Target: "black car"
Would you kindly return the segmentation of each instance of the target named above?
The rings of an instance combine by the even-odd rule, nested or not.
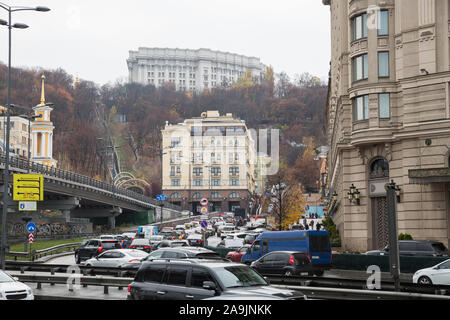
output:
[[[149,239],[145,238],[142,238],[138,239],[134,239],[131,243],[129,247],[131,249],[136,249],[144,251],[150,253],[151,251],[151,244]]]
[[[172,258],[181,259],[193,258],[200,259],[207,259],[222,260],[221,256],[215,252],[211,250],[200,247],[180,247],[176,248],[164,248],[154,251],[146,257],[139,262],[127,263],[121,266],[124,268],[129,268],[138,269],[141,265],[141,263],[148,261],[152,261],[158,259],[174,259]]]
[[[263,256],[259,259],[251,263],[251,267],[263,275],[283,275],[287,276],[296,275],[300,275],[304,273],[311,275],[313,275],[314,271],[310,260],[306,254],[300,252],[288,251],[275,251],[267,254]]]
[[[297,291],[282,289],[270,286],[268,282],[254,270],[245,265],[217,260],[203,260],[193,259],[179,260],[158,260],[151,262],[145,262],[138,271],[133,282],[128,287],[128,294],[127,299],[132,300],[198,300],[212,298],[220,299],[221,295],[225,299],[230,299],[234,296],[241,298],[247,294],[253,298],[257,297],[261,300],[279,297],[286,299],[304,299],[304,295]]]
[[[87,260],[96,256],[105,251],[113,249],[122,249],[122,246],[118,240],[93,239],[83,241],[79,248],[75,249],[75,260],[78,265],[83,261]]]
[[[402,256],[441,256],[446,257],[450,256],[450,253],[443,243],[437,241],[415,240],[398,240],[399,246],[399,254]],[[368,255],[389,255],[389,246],[387,246],[382,250],[377,250],[369,251],[364,254]]]
[[[189,246],[189,244],[187,240],[163,240],[156,245],[153,250],[157,250],[163,248],[167,248],[182,247]]]

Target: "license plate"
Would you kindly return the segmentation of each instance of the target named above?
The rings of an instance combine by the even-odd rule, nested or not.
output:
[[[312,256],[312,259],[319,259],[321,257],[317,256]]]

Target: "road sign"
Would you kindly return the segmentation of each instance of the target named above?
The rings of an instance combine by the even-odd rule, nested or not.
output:
[[[13,201],[44,201],[44,190],[43,175],[21,174],[13,174]]]
[[[208,213],[208,209],[205,205],[205,207],[203,207],[200,209],[200,213],[203,214],[207,214]]]
[[[28,241],[29,243],[33,243],[34,241],[34,234],[33,233],[29,233],[28,237]]]
[[[36,229],[36,225],[32,222],[29,222],[26,227],[26,228],[29,233],[33,233]]]
[[[202,221],[200,225],[201,225],[201,227],[205,229],[206,228],[208,224],[207,221]]]
[[[167,195],[157,195],[156,199],[160,201],[164,201],[167,200]]]
[[[31,202],[19,202],[19,211],[37,211],[37,202],[33,201]]]
[[[205,197],[204,197],[200,200],[200,204],[203,206],[207,206],[208,204],[208,199]]]

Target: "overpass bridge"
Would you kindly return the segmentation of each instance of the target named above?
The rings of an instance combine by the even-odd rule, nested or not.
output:
[[[132,213],[146,211],[160,207],[160,202],[154,199],[130,190],[125,189],[82,175],[69,171],[43,165],[38,163],[28,162],[28,160],[16,157],[10,157],[9,166],[9,185],[12,185],[13,179],[13,174],[21,174],[28,173],[29,169],[31,174],[42,174],[44,178],[44,201],[38,203],[38,210],[61,210],[66,218],[83,218],[108,217],[111,224],[114,226],[115,218],[123,212],[127,212]],[[164,205],[164,215],[176,216],[180,213],[181,208],[166,202]],[[18,211],[18,202],[11,199],[8,211],[13,213]],[[0,154],[0,172],[4,171],[6,158],[4,154]],[[3,174],[0,174],[0,195],[4,189]]]

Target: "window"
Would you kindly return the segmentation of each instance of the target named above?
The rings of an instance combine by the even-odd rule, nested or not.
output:
[[[195,179],[193,180],[194,182],[194,186],[201,186],[203,185],[203,181],[200,179]]]
[[[368,95],[364,95],[353,99],[353,121],[367,120],[369,117],[369,97]]]
[[[389,33],[389,14],[388,10],[380,10],[378,14],[378,35],[388,35]]]
[[[171,182],[171,186],[180,186],[180,180],[178,179],[172,179]]]
[[[221,180],[219,179],[213,179],[212,182],[212,186],[221,186]]]
[[[389,52],[379,52],[378,55],[378,76],[381,77],[389,77]]]
[[[222,198],[221,197],[220,193],[216,192],[214,192],[211,194],[211,198],[216,199]]]
[[[231,193],[229,197],[230,199],[234,199],[239,198],[239,194],[235,192]]]
[[[230,167],[229,170],[230,175],[237,176],[235,175],[239,175],[239,167]]]
[[[212,167],[211,170],[211,174],[215,176],[220,175],[221,173],[221,168],[219,167]]]
[[[185,286],[186,282],[187,272],[187,270],[185,269],[172,268],[168,270],[167,284],[174,285]]]
[[[194,199],[199,199],[203,198],[203,195],[199,193],[195,193],[192,197]]]
[[[389,119],[390,117],[390,94],[379,94],[378,103],[379,101],[379,116],[380,118]]]
[[[151,267],[145,270],[144,276],[144,280],[145,282],[149,282],[160,283],[162,280],[165,270],[165,266],[151,266]]]
[[[353,81],[357,81],[365,79],[369,78],[368,77],[368,54],[363,54],[352,59],[353,79]]]
[[[194,287],[202,288],[203,286],[203,282],[208,281],[214,282],[214,279],[207,270],[195,268],[192,270],[191,281],[191,286]]]
[[[239,180],[237,179],[231,179],[230,182],[230,186],[239,186]]]
[[[194,167],[193,170],[193,175],[195,176],[199,176],[203,174],[203,168],[201,167]]]
[[[352,41],[367,37],[367,15],[365,12],[364,14],[354,17],[351,22],[352,24]]]
[[[171,195],[171,199],[180,199],[181,197],[182,196],[178,193],[174,193]]]

